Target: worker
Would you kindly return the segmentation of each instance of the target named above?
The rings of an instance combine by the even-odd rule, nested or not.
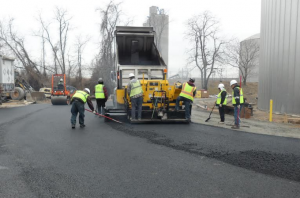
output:
[[[98,83],[95,87],[95,96],[98,108],[98,113],[104,115],[104,112],[105,104],[108,98],[107,90],[105,86],[103,84],[103,79],[101,78],[98,79]]]
[[[239,129],[240,127],[240,113],[242,109],[244,102],[243,91],[238,84],[236,80],[231,80],[230,83],[230,85],[233,91],[232,92],[232,103],[234,107],[234,112],[235,124],[236,125],[232,126],[232,129]]]
[[[190,114],[191,116],[190,108],[196,94],[196,87],[194,84],[195,80],[194,78],[190,78],[188,82],[187,82],[182,85],[182,89],[180,94],[178,97],[177,96],[175,109],[178,113],[179,109],[179,103],[180,101],[184,101],[185,109],[185,117],[189,122],[191,121]]]
[[[60,79],[59,83],[58,81],[57,89],[60,90],[64,90],[64,86],[63,79]]]
[[[76,124],[76,119],[78,112],[79,114],[79,123],[81,128],[83,128],[85,127],[84,120],[85,114],[84,116],[85,109],[84,104],[87,103],[88,103],[89,108],[94,112],[92,113],[96,113],[94,109],[94,107],[89,95],[90,93],[90,89],[86,88],[83,91],[79,90],[76,91],[71,100],[72,107],[71,110],[72,115],[71,117],[71,121],[72,129],[74,129]]]
[[[218,93],[216,104],[219,108],[220,120],[219,124],[224,124],[225,120],[225,107],[227,104],[227,92],[225,88],[224,84],[220,83],[218,86],[219,91],[219,95]]]
[[[63,80],[62,77],[58,83],[58,85],[62,84],[63,86],[64,82],[63,84]]]
[[[132,106],[131,115],[131,120],[133,120],[133,122],[136,118],[136,109],[137,107],[138,115],[138,120],[141,120],[142,116],[142,112],[143,96],[143,90],[141,84],[139,80],[135,79],[135,75],[132,73],[130,73],[129,76],[130,81],[127,86],[127,91],[131,101]]]

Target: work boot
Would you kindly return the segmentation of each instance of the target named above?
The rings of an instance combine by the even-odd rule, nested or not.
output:
[[[72,129],[75,129],[75,125],[73,123],[72,125]]]
[[[226,123],[221,121],[219,122],[218,123],[218,124],[222,124]]]
[[[82,124],[81,123],[80,128],[84,128],[85,126],[86,125]]]
[[[234,129],[238,129],[241,128],[237,125],[235,125],[230,128]]]

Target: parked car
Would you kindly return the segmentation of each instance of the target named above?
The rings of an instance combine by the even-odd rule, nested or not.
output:
[[[46,98],[51,98],[51,88],[40,88],[39,92],[44,92]]]

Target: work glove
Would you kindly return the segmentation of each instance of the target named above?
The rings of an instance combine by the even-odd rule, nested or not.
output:
[[[222,107],[222,104],[219,104],[219,107]]]
[[[240,105],[237,105],[238,108],[240,108]]]
[[[93,113],[96,114],[96,111],[94,109]]]

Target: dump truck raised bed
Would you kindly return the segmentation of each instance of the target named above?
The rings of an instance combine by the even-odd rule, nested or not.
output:
[[[182,107],[182,103],[180,103],[180,109],[177,113],[175,110],[176,99],[182,90],[176,85],[170,85],[166,78],[167,74],[167,67],[160,54],[154,42],[155,33],[152,27],[125,27],[117,26],[115,32],[115,50],[116,56],[115,69],[112,73],[116,78],[112,80],[116,83],[113,98],[114,107],[107,107],[105,114],[107,116],[125,116],[133,123],[162,122],[178,122],[189,123],[185,118],[185,112]],[[130,98],[127,93],[127,86],[130,81],[129,76],[127,76],[131,73],[135,74],[136,79],[140,80],[143,90],[142,121],[131,121],[131,104]]]

